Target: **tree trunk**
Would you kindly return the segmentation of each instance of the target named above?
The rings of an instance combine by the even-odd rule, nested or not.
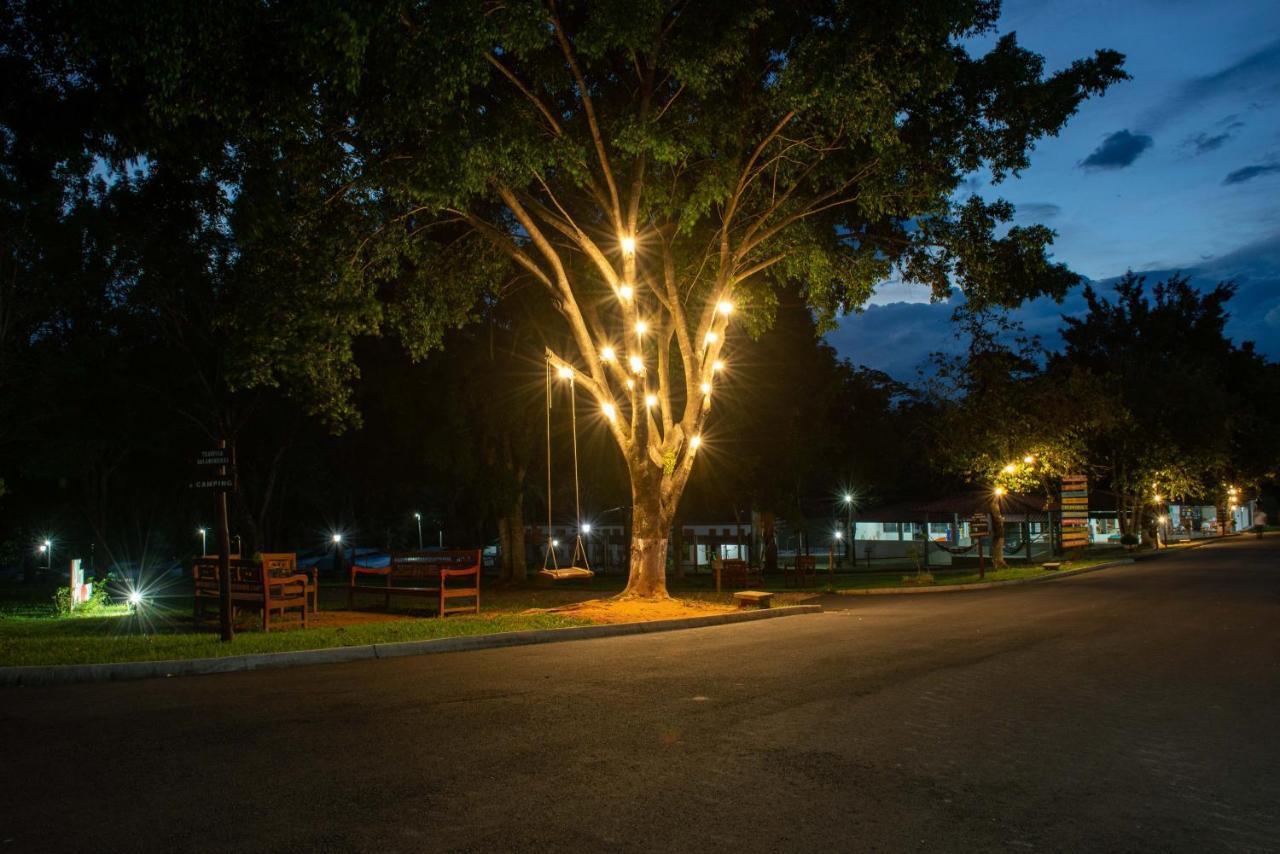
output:
[[[630,572],[627,586],[618,598],[669,598],[666,588],[666,563],[670,526],[674,514],[662,499],[662,482],[656,474],[632,472],[632,532],[630,552]]]
[[[990,505],[991,525],[991,561],[993,569],[1001,569],[1007,567],[1004,556],[1005,530],[1005,521],[998,501],[992,501]]]
[[[519,495],[506,513],[499,518],[498,523],[501,553],[501,579],[510,581],[523,582],[527,576],[523,514],[523,496]]]

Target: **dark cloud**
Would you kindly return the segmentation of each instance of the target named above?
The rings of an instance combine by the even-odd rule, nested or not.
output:
[[[1232,134],[1227,132],[1210,136],[1202,133],[1189,141],[1194,150],[1197,155],[1206,153],[1220,148],[1225,142],[1231,138]]]
[[[1280,38],[1258,50],[1211,74],[1189,80],[1180,87],[1176,94],[1157,105],[1143,117],[1140,126],[1148,130],[1158,129],[1171,119],[1193,107],[1196,103],[1208,101],[1226,94],[1247,94],[1250,98],[1263,103],[1280,93]]]
[[[1223,181],[1224,185],[1243,183],[1258,177],[1271,173],[1280,172],[1280,163],[1274,164],[1261,164],[1248,166],[1229,173]]]
[[[933,351],[956,353],[963,351],[964,342],[956,338],[956,331],[950,320],[954,303],[897,303],[869,307],[865,312],[842,319],[839,328],[826,337],[841,355],[861,364],[884,371],[900,381],[913,382]],[[1270,237],[1183,269],[1195,286],[1207,290],[1222,281],[1235,281],[1238,291],[1228,306],[1227,334],[1238,344],[1253,340],[1259,352],[1272,359],[1280,359],[1280,231]],[[1087,309],[1080,286],[1070,291],[1060,305],[1044,298],[1031,301],[1012,313],[1028,333],[1039,335],[1047,348],[1056,349],[1063,345],[1058,331],[1063,325],[1062,316],[1081,316]],[[1149,285],[1166,279],[1178,269],[1151,269],[1142,271]],[[1115,283],[1116,277],[1093,283],[1106,293]]]
[[[1098,147],[1079,164],[1084,169],[1120,169],[1132,165],[1141,154],[1153,145],[1152,137],[1144,134],[1135,134],[1126,129],[1108,135]]]
[[[1015,216],[1019,221],[1027,221],[1041,222],[1058,217],[1061,213],[1061,206],[1051,203],[1038,203],[1033,202],[1017,204]]]

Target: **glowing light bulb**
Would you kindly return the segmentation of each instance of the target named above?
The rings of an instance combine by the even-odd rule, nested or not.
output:
[[[658,400],[655,394],[647,394],[645,397],[645,402],[647,407],[652,407],[657,404]]]
[[[696,449],[700,446],[701,440],[700,435],[696,435],[691,438],[689,443],[691,449]]]
[[[634,294],[634,290],[632,286],[628,284],[622,284],[619,288],[619,296],[624,300],[630,300]]]
[[[705,343],[710,344],[715,343],[718,339],[718,335],[713,331],[707,331],[705,338]]]
[[[1162,496],[1158,494],[1152,497],[1155,502],[1159,502],[1162,501]]]
[[[1006,494],[1005,488],[1001,486],[996,486],[994,492],[995,496],[1002,496]]]
[[[332,542],[337,544],[342,542],[342,535],[338,533],[334,533],[332,536]]]
[[[135,590],[128,593],[128,600],[131,605],[136,606],[141,604],[142,600],[142,594]]]
[[[703,382],[700,387],[703,395],[709,395],[711,392],[711,384],[708,382]]]
[[[588,523],[584,523],[581,527],[581,532],[584,534],[590,534],[591,530],[591,525]]]
[[[621,248],[624,254],[629,255],[634,254],[636,247],[636,242],[634,236],[622,236],[620,239]]]
[[[720,301],[717,305],[717,309],[721,315],[728,317],[732,312],[734,307],[729,301]]]
[[[642,373],[644,369],[644,364],[642,359],[637,355],[631,355],[629,358],[630,367],[633,373],[638,374]]]
[[[1007,474],[1011,474],[1016,471],[1016,465],[1013,463],[1009,463],[1003,468],[1003,472]]]
[[[558,368],[558,375],[564,379],[572,379],[574,375],[573,369],[563,365]]]
[[[642,320],[638,320],[636,323],[634,328],[637,335],[644,335],[647,331],[648,327],[646,322]]]
[[[634,389],[635,384],[633,380],[627,379],[625,384],[628,389]]]
[[[612,362],[616,356],[615,350],[610,346],[606,346],[601,351],[601,358],[603,362]]]
[[[602,412],[608,419],[613,420],[616,418],[616,408],[610,403],[604,403],[602,406]]]
[[[842,532],[838,530],[834,532],[834,538],[838,540],[840,540],[844,537]]]
[[[724,369],[724,362],[720,360],[715,360],[712,365],[713,372],[718,372]]]
[[[1024,464],[1030,465],[1034,463],[1034,459],[1035,459],[1033,455],[1026,455],[1023,459]]]

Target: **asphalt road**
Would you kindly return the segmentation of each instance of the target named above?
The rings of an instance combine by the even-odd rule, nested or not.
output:
[[[0,852],[21,851],[758,851],[835,850],[1280,851],[1280,539],[1241,540],[1046,584],[937,596],[845,598],[829,613],[655,635],[287,670],[127,683],[0,691]]]

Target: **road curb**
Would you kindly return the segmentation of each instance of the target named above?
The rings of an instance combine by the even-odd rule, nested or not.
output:
[[[925,587],[901,587],[858,589],[834,591],[837,595],[852,596],[903,595],[952,593],[1047,582],[1121,565],[1127,565],[1135,563],[1132,557],[1076,569],[1058,571],[1053,574],[1032,578],[1014,579],[999,581]]]
[[[404,642],[196,659],[72,665],[0,667],[0,687],[31,687],[105,681],[120,681],[164,677],[200,675],[390,658],[560,642],[689,629],[821,612],[821,605],[795,605],[669,620],[496,633]]]

